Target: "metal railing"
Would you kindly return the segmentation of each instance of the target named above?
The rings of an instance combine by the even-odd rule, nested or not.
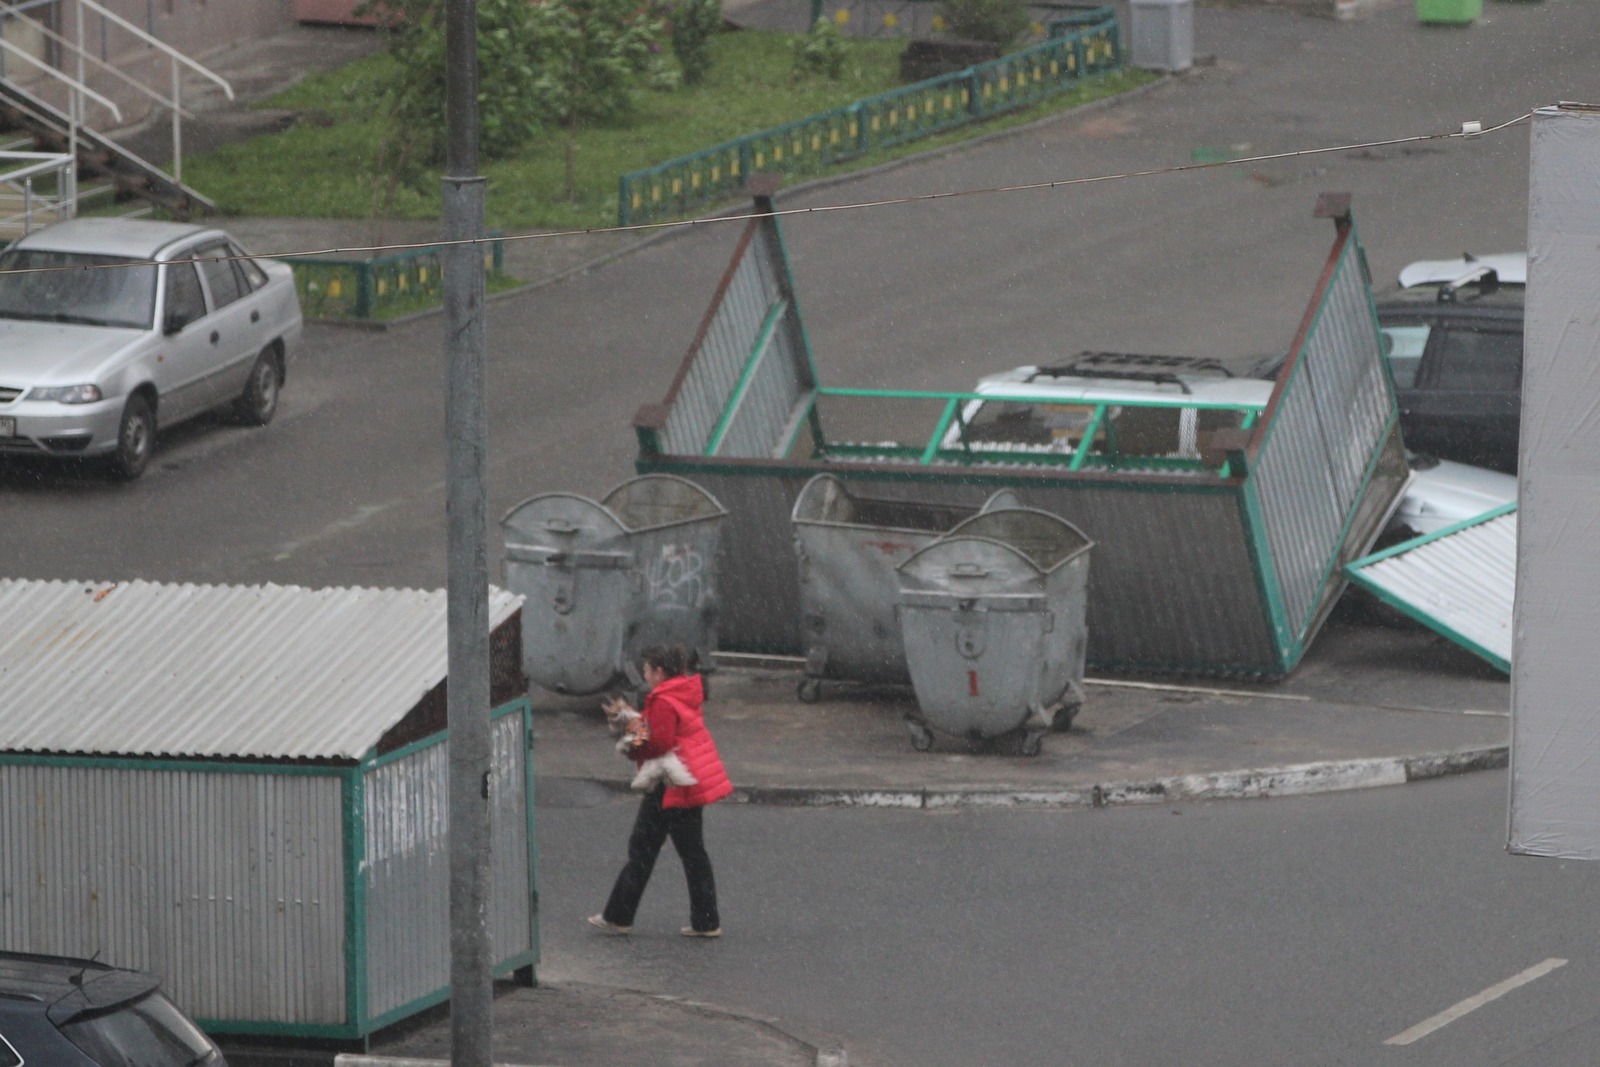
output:
[[[304,313],[308,318],[369,320],[386,318],[438,305],[442,299],[444,249],[432,246],[401,251],[364,260],[312,258],[290,260]],[[484,270],[491,275],[504,274],[504,241],[487,241],[483,256]]]
[[[87,86],[89,68],[118,81],[171,112],[173,179],[182,182],[182,118],[193,116],[182,107],[182,74],[186,70],[218,85],[229,100],[235,99],[233,89],[227,80],[94,0],[75,0],[75,39],[70,39],[11,4],[0,4],[0,13],[27,26],[29,30],[61,47],[74,60],[75,74],[70,74],[40,61],[23,50],[0,39],[0,53],[20,57],[66,87],[71,102],[68,110],[69,128],[66,132],[75,155],[78,126],[85,126],[83,98],[87,97],[107,108],[118,123],[122,121],[121,111],[111,100]],[[89,51],[84,45],[85,10],[101,16],[103,32],[108,22],[131,35],[140,43],[166,56],[171,88],[167,96]]]
[[[624,226],[683,213],[741,192],[750,173],[776,170],[791,175],[813,173],[830,165],[1019,108],[1077,86],[1083,77],[1120,68],[1122,59],[1119,25],[1111,8],[1096,8],[1061,19],[1051,25],[1052,36],[1017,52],[954,73],[919,82],[623,175],[619,181],[619,224]]]
[[[39,226],[75,215],[75,200],[72,194],[74,160],[67,154],[11,151],[0,151],[0,242],[27,234]]]
[[[774,457],[829,461],[902,463],[923,467],[942,465],[1025,465],[1069,470],[1130,470],[1209,473],[1224,479],[1236,475],[1226,454],[1207,455],[1200,417],[1246,431],[1255,428],[1267,403],[1213,401],[1187,395],[1105,399],[988,393],[820,387],[802,400],[803,409],[792,417],[772,453]],[[825,436],[818,406],[829,400],[864,401],[877,427],[901,422],[897,411],[913,406],[934,413],[928,433],[913,440],[852,441]],[[1068,427],[1052,434],[1049,443],[1036,443],[1008,435],[985,436],[971,418],[974,403],[993,407],[1017,405],[1054,413]],[[1168,412],[1170,425],[1152,435],[1148,426],[1141,432],[1126,432],[1132,424]],[[643,451],[653,454],[663,451],[655,431],[640,431]],[[714,433],[699,453],[706,457],[719,456],[722,435]],[[733,420],[740,397],[735,397],[719,419],[719,430]],[[1188,421],[1187,442],[1182,425]]]

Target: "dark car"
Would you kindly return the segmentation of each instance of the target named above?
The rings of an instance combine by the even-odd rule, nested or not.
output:
[[[1404,441],[1411,451],[1511,473],[1516,471],[1519,432],[1525,285],[1505,283],[1492,267],[1481,266],[1446,284],[1419,284],[1387,294],[1376,302],[1377,314],[1396,389]]]
[[[1381,337],[1396,389],[1403,441],[1409,452],[1515,474],[1518,456],[1526,265],[1525,254],[1512,253],[1410,264],[1401,274],[1402,287],[1374,300]],[[1285,361],[1280,357],[1257,366],[1260,377],[1275,378]]]
[[[155,976],[87,960],[12,952],[0,952],[0,1067],[225,1067],[225,1060],[216,1046],[187,1016],[161,993]]]

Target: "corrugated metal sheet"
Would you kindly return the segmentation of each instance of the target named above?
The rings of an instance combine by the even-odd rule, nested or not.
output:
[[[342,784],[338,775],[203,772],[167,769],[0,763],[0,940],[8,949],[77,955],[150,970],[162,976],[169,995],[201,1019],[269,1020],[284,1024],[338,1024],[345,1018]]]
[[[1254,473],[1290,643],[1300,641],[1315,624],[1333,561],[1336,565],[1350,517],[1368,488],[1367,475],[1398,414],[1384,366],[1369,286],[1360,262],[1360,245],[1351,237],[1344,244],[1327,291],[1313,298],[1320,301],[1291,375],[1281,391]],[[1392,498],[1400,486],[1383,485],[1379,492]]]
[[[302,588],[269,585],[245,587],[98,582],[0,580],[0,685],[6,693],[6,714],[0,718],[0,751],[284,758],[359,758],[446,675],[446,597],[443,591]],[[491,627],[511,617],[521,598],[494,589],[490,603]]]
[[[803,370],[807,365],[796,321],[786,303],[783,318],[777,325],[769,341],[756,355],[743,391],[733,408],[727,432],[715,454],[755,458],[773,457],[782,446],[783,430],[807,400],[812,386]]]
[[[1346,567],[1352,580],[1421,622],[1504,671],[1509,672],[1512,654],[1512,615],[1516,576],[1517,514],[1513,505],[1356,561]]]
[[[779,433],[800,393],[810,386],[797,311],[788,291],[780,241],[773,230],[756,222],[751,227],[737,264],[718,297],[707,326],[685,362],[687,368],[670,400],[671,410],[661,430],[661,448],[672,454],[696,455],[705,453],[754,356],[759,359],[745,388],[742,409],[747,413],[731,422],[719,452],[724,455],[771,456]],[[781,316],[764,352],[757,351],[764,324],[774,312]]]
[[[366,834],[368,1015],[378,1017],[447,987],[450,978],[448,798],[448,742],[440,742],[370,771],[366,774],[367,817]],[[527,803],[525,776],[528,751],[522,714],[509,714],[495,720],[492,737],[491,854],[491,951],[497,963],[527,952],[534,948]]]

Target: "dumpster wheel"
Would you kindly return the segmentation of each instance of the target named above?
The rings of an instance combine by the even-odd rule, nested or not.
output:
[[[802,703],[813,704],[819,701],[822,691],[822,680],[818,678],[808,678],[801,679],[796,688],[797,697]]]
[[[1041,753],[1043,733],[1039,731],[1029,730],[1022,736],[1020,744],[1020,754],[1027,757],[1036,757]]]
[[[912,739],[913,748],[917,751],[925,752],[931,749],[934,739],[934,734],[928,726],[920,721],[912,718],[906,718],[905,722]]]
[[[1055,732],[1069,732],[1076,716],[1081,709],[1081,704],[1072,704],[1061,707],[1055,714],[1050,729]]]

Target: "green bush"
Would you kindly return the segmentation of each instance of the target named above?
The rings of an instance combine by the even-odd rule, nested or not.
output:
[[[721,0],[667,0],[661,8],[670,28],[671,47],[681,69],[684,84],[691,85],[701,84],[712,64],[711,38],[722,28]]]
[[[993,43],[1008,49],[1030,29],[1031,19],[1025,0],[944,0],[943,11],[949,33],[956,37]]]
[[[821,75],[831,80],[837,80],[842,76],[846,60],[846,51],[840,34],[833,23],[824,18],[818,18],[806,35],[794,39],[791,45],[794,59],[794,77],[797,81],[813,75]]]

